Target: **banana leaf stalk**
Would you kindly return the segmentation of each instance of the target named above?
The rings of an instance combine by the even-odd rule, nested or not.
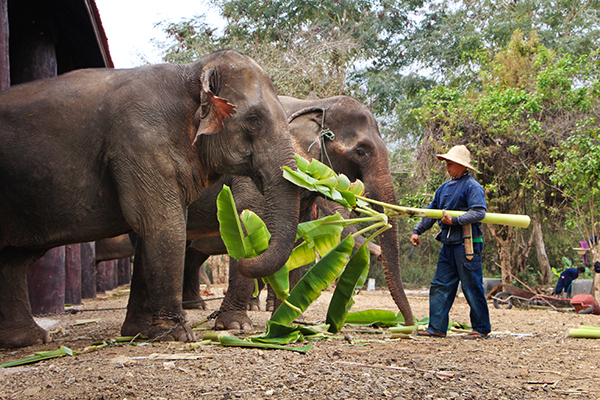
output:
[[[600,339],[600,327],[586,326],[582,325],[578,328],[570,329],[567,336],[574,338],[583,338],[596,339]]]
[[[357,196],[360,200],[383,206],[386,210],[386,214],[390,217],[424,217],[436,219],[440,219],[444,216],[442,210],[434,209],[425,209],[406,207],[380,202],[361,196]],[[526,215],[505,214],[493,213],[486,213],[486,217],[481,222],[527,228],[530,223],[530,217]],[[465,214],[466,211],[445,210],[448,215],[455,217]]]
[[[44,360],[61,357],[67,355],[72,356],[73,352],[70,348],[63,346],[59,347],[61,348],[55,350],[49,351],[44,351],[36,352],[34,356],[27,357],[22,359],[0,364],[0,367],[6,368],[23,365],[27,364],[34,363]]]

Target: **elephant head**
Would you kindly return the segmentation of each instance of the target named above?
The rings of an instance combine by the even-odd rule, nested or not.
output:
[[[364,182],[367,196],[372,199],[396,205],[396,197],[392,177],[389,169],[387,149],[379,133],[377,122],[367,107],[354,99],[345,96],[341,96],[319,100],[301,100],[289,97],[279,96],[287,113],[292,135],[296,140],[301,152],[307,154],[309,158],[315,158],[328,165],[337,172],[347,175],[351,181],[359,179]],[[413,314],[405,294],[400,274],[398,229],[396,220],[392,219],[392,228],[383,233],[380,240],[386,281],[395,302],[407,321],[413,321]]]
[[[265,223],[272,234],[269,249],[254,259],[241,259],[238,264],[240,273],[245,276],[255,278],[272,274],[284,264],[292,249],[297,227],[299,200],[299,189],[283,178],[281,166],[295,167],[294,154],[286,115],[278,99],[269,76],[252,58],[236,52],[227,50],[216,52],[191,65],[188,80],[191,88],[198,91],[200,106],[195,114],[198,129],[194,141],[204,173],[201,179],[209,184],[222,174],[250,176],[264,196],[268,211]],[[234,133],[225,136],[222,132]]]

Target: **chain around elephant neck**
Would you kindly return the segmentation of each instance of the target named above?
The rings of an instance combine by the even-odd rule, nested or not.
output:
[[[335,134],[329,129],[324,127],[325,119],[326,109],[322,109],[322,115],[321,130],[317,138],[308,148],[308,154],[313,146],[317,141],[320,141],[320,161],[324,163],[324,158],[326,157],[329,164],[329,167],[333,168],[331,161],[327,153],[325,145],[325,138],[331,140],[335,140]]]

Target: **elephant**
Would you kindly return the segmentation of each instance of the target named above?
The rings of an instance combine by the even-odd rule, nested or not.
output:
[[[337,172],[346,174],[351,181],[359,179],[364,182],[367,196],[375,200],[396,204],[396,198],[392,177],[389,169],[387,149],[379,133],[377,122],[368,108],[357,100],[344,96],[312,100],[303,100],[280,95],[281,103],[286,111],[296,152],[310,159],[317,159],[329,165]],[[183,300],[185,308],[204,307],[199,291],[198,267],[209,255],[224,254],[225,248],[219,235],[215,209],[208,207],[198,207],[193,203],[188,210],[188,239],[193,241],[186,253]],[[251,329],[251,322],[245,309],[254,289],[253,281],[240,274],[239,261],[231,260],[229,286],[215,323],[215,329]],[[407,321],[413,321],[413,314],[404,290],[400,273],[398,231],[397,220],[391,219],[392,228],[382,234],[380,242],[385,277],[393,299]],[[259,194],[248,179],[243,177],[223,177],[231,187],[239,211],[246,207],[261,215],[268,215]],[[314,217],[313,208],[314,195],[304,190],[301,195],[301,222]],[[212,188],[204,192],[202,196],[213,197]],[[334,136],[323,137],[327,130],[333,132]],[[203,203],[214,204],[214,199]]]
[[[268,74],[250,57],[231,50],[221,50],[188,64],[159,64],[130,69],[87,69],[70,72],[53,78],[14,86],[0,92],[0,331],[0,347],[20,347],[48,342],[52,339],[33,319],[28,299],[26,275],[29,266],[51,248],[66,244],[93,241],[134,231],[138,235],[130,297],[121,331],[124,336],[143,335],[152,340],[195,340],[194,333],[186,324],[181,302],[186,233],[187,207],[223,175],[249,175],[268,203],[267,226],[273,235],[269,249],[256,258],[238,260],[240,274],[252,278],[270,275],[285,263],[293,247],[299,212],[299,190],[282,177],[281,166],[295,167],[293,148],[286,116]]]

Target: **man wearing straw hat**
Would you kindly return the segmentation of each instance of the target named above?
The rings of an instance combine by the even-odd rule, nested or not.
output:
[[[438,154],[437,158],[446,162],[446,170],[452,179],[442,184],[437,190],[428,209],[443,209],[444,218],[437,220],[441,231],[436,237],[443,245],[439,255],[436,271],[430,286],[430,297],[429,325],[427,330],[419,332],[418,335],[432,337],[445,337],[448,329],[450,310],[454,301],[459,283],[470,307],[470,318],[473,331],[461,337],[468,339],[486,338],[491,330],[488,305],[484,294],[481,258],[483,247],[481,221],[486,216],[486,207],[484,188],[468,173],[467,169],[477,172],[470,162],[470,152],[464,145],[454,146],[447,154]],[[433,226],[436,220],[424,217],[414,228],[409,241],[416,247],[421,243],[419,236]],[[467,211],[462,216],[450,217],[444,210]]]

